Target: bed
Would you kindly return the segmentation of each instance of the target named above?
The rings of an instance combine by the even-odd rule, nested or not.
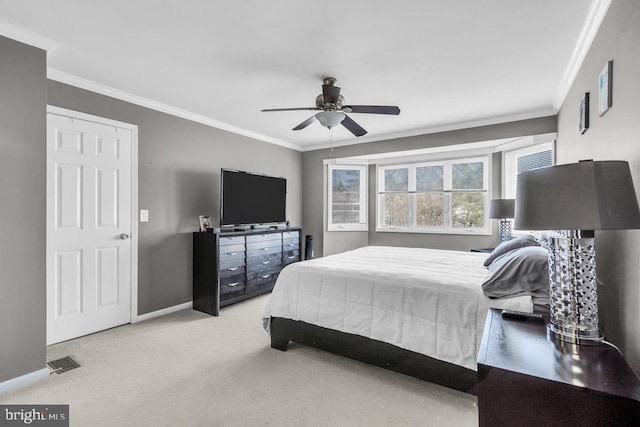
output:
[[[271,347],[286,351],[289,340],[315,347],[460,390],[470,391],[477,382],[476,361],[487,312],[490,307],[530,312],[534,309],[532,293],[519,290],[501,298],[488,298],[483,288],[489,271],[483,264],[488,256],[484,253],[397,247],[368,246],[343,253],[289,265],[281,272],[263,313],[263,326],[271,336]]]

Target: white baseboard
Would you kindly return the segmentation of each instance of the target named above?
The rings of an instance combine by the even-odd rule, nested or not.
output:
[[[19,388],[42,379],[49,376],[50,372],[48,368],[44,368],[37,371],[32,372],[0,383],[0,394],[7,392],[14,389]]]
[[[148,313],[142,314],[137,317],[137,322],[145,321],[150,319],[168,314],[178,311],[194,307],[192,301],[190,301],[185,303],[163,309]]]

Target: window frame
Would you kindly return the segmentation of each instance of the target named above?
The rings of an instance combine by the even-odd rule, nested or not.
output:
[[[554,166],[556,162],[555,140],[551,140],[526,146],[521,148],[510,150],[506,150],[502,151],[502,197],[506,199],[515,199],[516,195],[517,175],[517,164],[518,158],[540,152],[551,150],[551,162]]]
[[[376,165],[376,216],[375,220],[376,226],[376,232],[393,232],[427,234],[483,235],[491,235],[491,221],[488,215],[489,200],[491,199],[492,158],[491,154],[479,154],[473,156],[393,164]],[[382,224],[384,216],[382,200],[384,184],[384,171],[389,169],[408,168],[409,172],[408,194],[417,194],[416,187],[416,168],[443,165],[443,190],[445,201],[443,212],[445,216],[445,222],[451,223],[451,195],[457,192],[467,192],[463,190],[454,190],[452,180],[452,164],[472,163],[476,162],[483,162],[483,189],[474,191],[479,191],[483,193],[484,226],[475,228],[460,228],[451,226],[439,227],[423,227],[415,225],[416,219],[416,207],[415,198],[410,197],[409,206],[409,221],[412,225],[404,226],[390,226]]]
[[[328,164],[327,173],[327,231],[368,231],[368,165],[356,164]],[[333,210],[332,202],[333,174],[333,170],[356,170],[360,171],[360,186],[359,190],[360,198],[359,223],[333,223]]]

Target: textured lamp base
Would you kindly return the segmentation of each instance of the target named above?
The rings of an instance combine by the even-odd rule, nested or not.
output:
[[[593,231],[559,231],[550,239],[549,260],[550,323],[547,327],[549,336],[564,341],[576,344],[600,343],[604,338],[599,329],[596,275],[595,251]]]
[[[508,241],[512,239],[512,232],[511,221],[508,219],[501,219],[499,222],[499,239],[500,243],[502,243]]]

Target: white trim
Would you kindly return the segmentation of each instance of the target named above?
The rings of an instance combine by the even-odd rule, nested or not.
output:
[[[47,113],[52,114],[68,117],[71,117],[86,121],[122,128],[130,130],[137,130],[137,125],[121,122],[107,118],[96,116],[81,112],[64,108],[51,105],[47,105]]]
[[[192,300],[188,302],[184,303],[170,307],[144,314],[137,317],[137,322],[140,322],[148,320],[175,312],[187,309],[191,309],[193,306]]]
[[[40,380],[50,375],[49,369],[45,367],[39,370],[28,373],[21,376],[10,379],[0,383],[0,394],[19,388]]]
[[[417,234],[433,234],[456,235],[488,236],[492,235],[492,231],[486,231],[485,228],[479,229],[460,229],[446,228],[442,229],[432,228],[404,227],[390,227],[388,228],[377,228],[375,232],[386,233],[394,233]],[[487,220],[491,222],[491,219]]]
[[[605,16],[612,1],[613,0],[593,0],[589,10],[571,58],[559,85],[553,107],[556,112],[560,109],[578,73]]]
[[[554,141],[557,137],[557,133],[547,133],[534,135],[502,139],[481,141],[408,150],[360,155],[348,157],[324,159],[322,164],[370,164],[383,165],[399,163],[412,163],[423,160],[448,159],[459,157],[473,157],[493,152],[498,152],[520,148],[539,143]]]
[[[36,33],[24,29],[8,22],[0,20],[0,35],[18,41],[22,43],[42,49],[49,53],[61,44],[60,43]]]
[[[492,157],[490,152],[470,157],[451,157],[443,159],[415,160],[411,162],[400,164],[376,164],[376,195],[375,232],[390,232],[426,234],[485,235],[492,235],[491,222],[488,216],[488,203],[492,196]],[[383,218],[383,206],[380,200],[384,183],[384,170],[397,168],[408,168],[408,194],[415,192],[416,186],[415,174],[418,167],[433,165],[443,165],[443,185],[445,202],[444,213],[445,221],[452,219],[450,210],[451,200],[452,179],[451,169],[452,165],[460,162],[467,163],[481,161],[485,166],[483,172],[483,178],[484,208],[484,227],[478,228],[454,228],[450,221],[442,227],[422,227],[415,225],[416,221],[415,214],[416,206],[409,196],[409,225],[403,226],[392,226],[380,224]]]
[[[326,208],[327,220],[327,232],[344,231],[368,231],[368,166],[361,164],[327,164],[327,204]],[[332,218],[332,200],[333,170],[358,170],[360,173],[360,183],[359,194],[360,198],[359,223],[333,223]]]
[[[494,148],[494,152],[500,152],[511,151],[516,150],[534,145],[539,145],[544,143],[553,142],[557,139],[557,133],[548,133],[546,134],[541,134],[524,137],[518,139],[511,142],[499,145]]]
[[[369,165],[370,161],[366,159],[361,159],[355,157],[351,158],[338,158],[324,159],[323,162],[324,165],[342,165],[340,164],[349,165]]]
[[[132,145],[131,158],[132,164],[131,187],[131,280],[130,296],[131,300],[131,316],[130,321],[132,324],[138,322],[138,270],[139,266],[138,261],[139,228],[138,189],[138,126],[134,126],[132,130]]]
[[[364,143],[410,137],[450,131],[470,129],[484,126],[504,124],[517,121],[534,119],[549,116],[556,115],[559,110],[552,108],[546,108],[540,110],[519,114],[499,116],[483,119],[453,123],[439,126],[429,127],[400,132],[368,137],[359,137],[352,140],[342,141],[334,141],[333,147],[347,146]],[[302,152],[323,149],[328,149],[328,142],[301,147]]]
[[[517,172],[517,158],[535,153],[551,150],[551,164],[554,165],[556,156],[555,149],[555,139],[551,139],[547,141],[539,142],[520,147],[511,147],[511,149],[502,151],[502,185],[501,198],[515,198],[515,192]]]
[[[130,130],[132,133],[131,148],[131,240],[131,251],[130,304],[130,323],[136,323],[138,319],[138,222],[138,126],[133,124],[118,121],[85,113],[51,105],[47,105],[47,114],[59,115],[121,128]],[[48,199],[54,195],[47,194],[48,203],[52,202]]]
[[[258,140],[285,147],[293,150],[302,151],[301,147],[295,144],[254,132],[225,123],[194,113],[120,90],[116,89],[51,68],[47,68],[47,78],[56,81],[124,101],[195,122]]]

